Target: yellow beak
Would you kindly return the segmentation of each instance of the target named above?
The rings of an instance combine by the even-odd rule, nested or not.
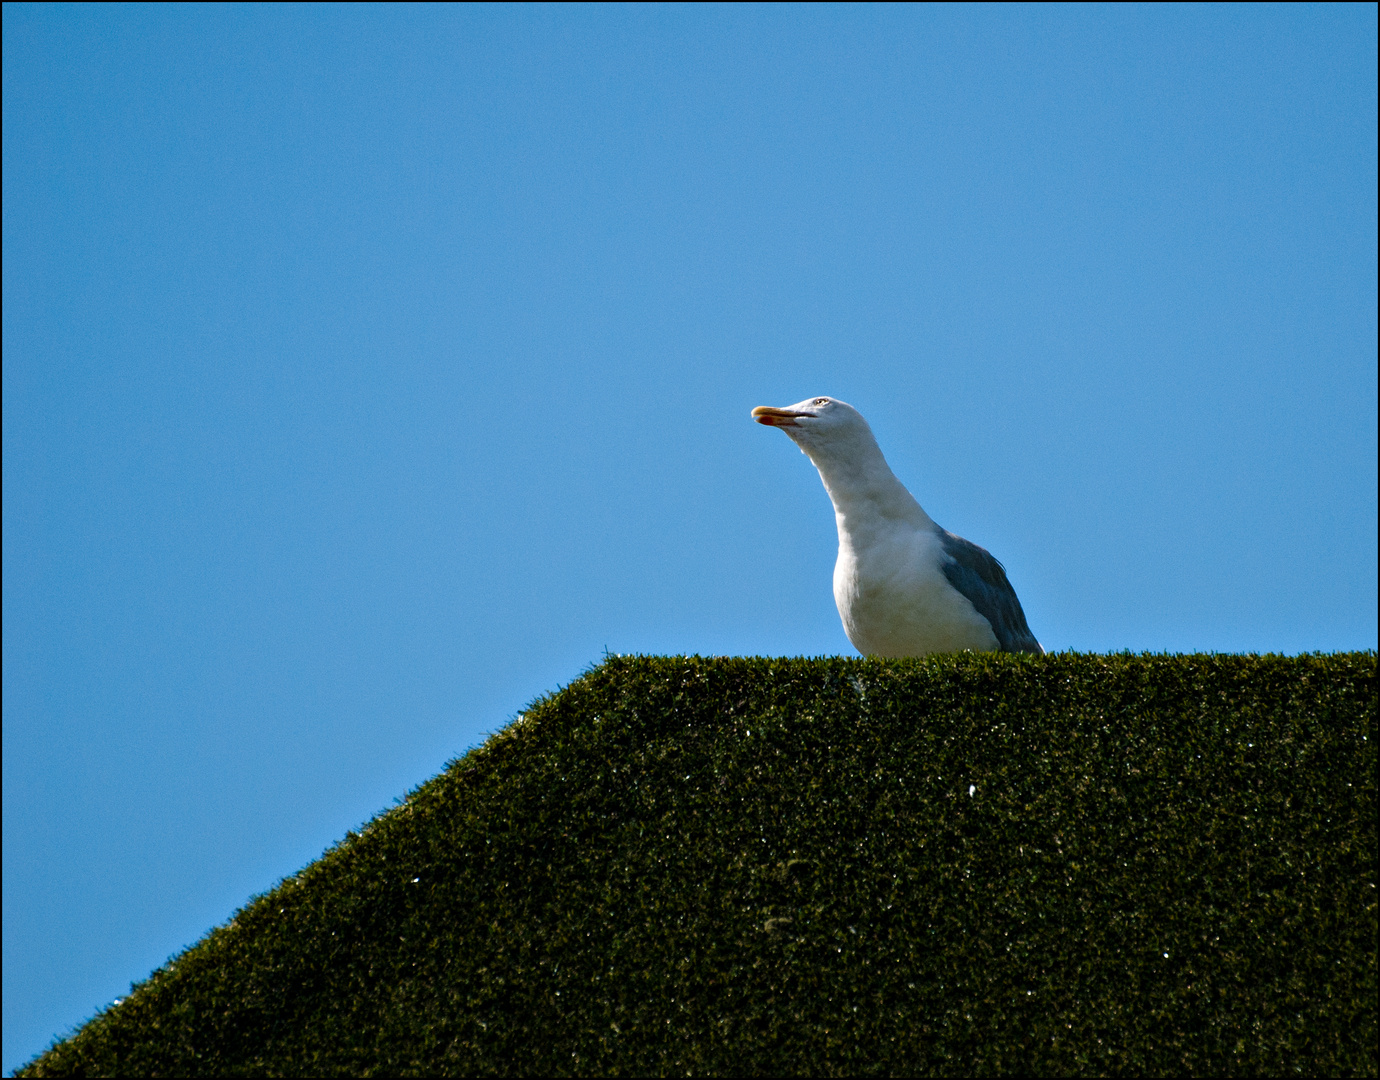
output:
[[[812,416],[816,414],[806,412],[789,410],[765,406],[759,406],[752,410],[751,416],[758,423],[769,426],[798,426],[795,422],[794,417]]]

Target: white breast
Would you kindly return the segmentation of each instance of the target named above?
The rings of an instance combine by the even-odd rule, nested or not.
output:
[[[864,655],[895,657],[966,650],[991,651],[1000,647],[990,625],[948,581],[942,570],[944,555],[937,535],[928,528],[899,527],[883,531],[859,544],[842,526],[833,582],[835,599],[845,631],[853,645]]]

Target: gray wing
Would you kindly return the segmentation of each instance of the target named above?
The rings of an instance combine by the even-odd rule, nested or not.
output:
[[[1022,608],[1001,564],[986,550],[956,535],[936,526],[946,558],[942,568],[949,583],[972,603],[974,607],[991,625],[1002,651],[1043,654],[1044,650],[1029,630]]]

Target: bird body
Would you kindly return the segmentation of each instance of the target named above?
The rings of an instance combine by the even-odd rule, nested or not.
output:
[[[865,419],[851,405],[831,398],[817,397],[784,409],[759,407],[752,412],[757,422],[782,428],[816,466],[834,506],[839,545],[833,580],[834,596],[846,634],[860,653],[885,657],[914,656],[962,650],[1044,652],[1027,627],[1023,611],[1000,563],[983,549],[937,526],[891,471]]]

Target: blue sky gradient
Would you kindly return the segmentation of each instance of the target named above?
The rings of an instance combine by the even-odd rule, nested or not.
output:
[[[5,6],[3,16],[4,1048],[8,1072],[201,934],[605,652],[852,655],[831,600],[834,520],[816,473],[780,433],[751,424],[749,409],[830,393],[867,415],[894,469],[934,519],[1001,557],[1046,649],[1288,652],[1376,648],[1376,6],[444,7]]]

